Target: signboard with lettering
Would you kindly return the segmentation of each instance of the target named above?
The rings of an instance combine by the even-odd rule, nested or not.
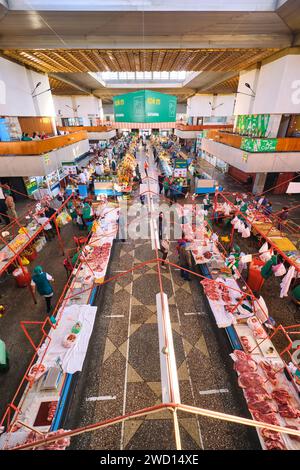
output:
[[[185,159],[176,159],[175,162],[175,168],[187,168],[188,166],[188,161]]]
[[[241,145],[241,149],[245,150],[249,152],[272,152],[276,151],[277,142],[277,138],[269,139],[263,139],[247,138],[243,138],[242,141]]]
[[[141,123],[170,122],[176,122],[177,99],[176,96],[145,90],[139,91],[117,96],[113,98],[114,102],[114,113],[116,122],[137,122]]]
[[[236,128],[235,127],[236,132],[242,135],[248,135],[254,137],[264,137],[266,134],[268,126],[270,119],[270,114],[259,114],[257,115],[239,115],[237,119]]]
[[[35,178],[31,178],[27,180],[26,179],[25,184],[27,193],[29,196],[32,195],[33,192],[38,189],[38,184],[36,179]]]

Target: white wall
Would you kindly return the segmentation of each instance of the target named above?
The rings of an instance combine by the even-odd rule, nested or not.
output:
[[[187,113],[188,117],[199,117],[203,116],[207,117],[216,116],[232,116],[234,107],[235,99],[235,94],[220,94],[216,95],[208,94],[204,94],[202,95],[196,95],[188,99],[187,104]],[[212,111],[212,107],[217,109],[213,110]],[[213,107],[208,103],[211,102],[212,106]]]
[[[38,82],[42,84],[37,88],[36,93],[39,93],[50,88],[48,76],[30,70],[20,65],[14,63],[0,57],[0,87],[1,91],[0,104],[0,115],[7,116],[55,116],[55,114],[51,92],[47,92],[35,98],[32,98],[32,92]]]
[[[254,114],[267,113],[289,113],[293,114],[300,113],[300,55],[288,55],[262,66],[259,76],[255,101],[253,111]]]
[[[54,95],[54,103],[56,115],[58,119],[63,118],[77,117],[83,119],[83,125],[88,126],[90,125],[90,119],[95,118],[103,119],[103,115],[102,100],[93,96],[71,95],[73,96],[68,95],[64,96]],[[78,111],[74,111],[77,107],[79,106]]]
[[[234,115],[252,114],[253,113],[252,109],[254,105],[255,98],[247,95],[251,95],[251,90],[245,86],[245,83],[249,83],[252,89],[255,91],[256,86],[258,78],[259,70],[254,68],[253,70],[240,72],[238,90],[238,92],[242,92],[236,94],[236,101],[234,109]],[[261,112],[265,113],[266,111]]]
[[[116,131],[114,128],[113,130],[106,132],[88,132],[88,136],[89,140],[109,140],[116,136]]]
[[[252,173],[283,172],[300,171],[299,152],[291,152],[287,153],[281,152],[259,153],[250,153],[240,149],[236,148],[205,138],[202,138],[202,150],[209,153],[231,165],[245,172]]]
[[[175,129],[174,134],[180,138],[185,139],[196,139],[198,134],[199,134],[199,131],[182,131],[178,129]]]
[[[219,94],[215,96],[214,95],[213,107],[218,107],[212,112],[212,116],[227,116],[229,117],[233,115],[234,108],[235,102],[235,94]]]
[[[196,116],[200,117],[201,116],[211,116],[211,107],[208,103],[213,101],[213,95],[209,94],[210,95],[196,95],[192,97],[187,100],[187,113],[188,117]]]
[[[0,156],[0,177],[26,176],[44,176],[56,170],[61,166],[61,162],[72,162],[76,159],[89,151],[89,140],[83,140],[47,153],[47,159],[44,158],[44,155],[38,156],[37,155],[31,156],[30,155],[26,156]]]

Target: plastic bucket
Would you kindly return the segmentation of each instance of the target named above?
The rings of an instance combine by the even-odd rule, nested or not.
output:
[[[12,274],[15,280],[18,287],[26,287],[30,284],[31,280],[31,275],[27,268],[24,265],[23,269],[19,268],[15,269]]]

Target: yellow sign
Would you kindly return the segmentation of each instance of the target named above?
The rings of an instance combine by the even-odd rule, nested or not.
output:
[[[156,98],[149,97],[148,99],[147,97],[147,103],[149,104],[156,105],[160,105],[160,99],[156,99]]]
[[[123,106],[124,104],[124,99],[119,99],[121,100],[117,100],[114,102],[115,106]]]

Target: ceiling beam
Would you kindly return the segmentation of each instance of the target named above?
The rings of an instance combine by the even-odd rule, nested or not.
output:
[[[178,49],[178,44],[182,48],[198,49],[227,48],[240,48],[244,49],[255,48],[282,48],[291,47],[293,40],[293,34],[292,33],[244,34],[186,34],[182,36],[153,36],[145,37],[143,43],[143,49]],[[64,45],[64,49],[70,49],[74,48],[79,49],[132,49],[139,50],[141,47],[140,37],[132,36],[116,36],[112,35],[100,36],[101,35],[73,36],[68,36],[68,45]],[[17,49],[21,48],[32,49],[52,49],[61,48],[61,41],[53,34],[49,35],[45,34],[41,35],[25,36],[19,35],[15,30],[13,34],[0,36],[0,48],[5,49]]]
[[[84,92],[84,94],[93,94],[93,91],[78,84],[70,79],[63,77],[54,73],[49,73],[49,77],[51,77],[62,82],[64,82],[74,88],[82,92]]]

